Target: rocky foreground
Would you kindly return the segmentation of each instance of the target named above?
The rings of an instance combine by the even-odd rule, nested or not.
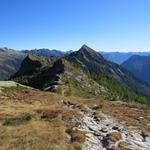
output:
[[[121,121],[121,122],[113,117],[107,115],[102,112],[99,113],[99,117],[98,118],[96,112],[90,109],[91,108],[85,108],[89,110],[85,112],[81,109],[81,113],[83,116],[82,121],[78,122],[80,124],[78,128],[80,130],[86,133],[86,140],[83,146],[83,150],[150,150],[150,133],[148,132],[143,132],[142,130],[135,126],[127,126],[125,121]],[[67,105],[70,109],[74,109],[79,108],[77,104],[74,104],[69,102]]]
[[[131,127],[126,127],[126,126],[118,122],[114,119],[103,114],[100,115],[103,115],[99,119],[94,116],[94,113],[90,113],[88,114],[84,114],[83,123],[83,124],[80,129],[86,132],[86,137],[87,135],[86,141],[84,145],[84,149],[87,150],[102,150],[122,148],[131,149],[135,150],[136,149],[146,150],[150,149],[150,134],[146,134],[130,126]]]

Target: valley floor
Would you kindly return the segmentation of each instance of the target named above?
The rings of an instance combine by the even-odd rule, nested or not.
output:
[[[10,89],[0,94],[0,149],[3,150],[64,150],[104,150],[111,149],[124,150],[129,149],[150,150],[150,114],[149,110],[134,104],[130,104],[119,102],[108,101],[101,99],[83,99],[76,97],[64,97],[52,93],[29,89]]]

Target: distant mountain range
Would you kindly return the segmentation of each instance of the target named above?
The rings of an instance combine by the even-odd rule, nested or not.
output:
[[[122,64],[122,68],[123,67],[132,73],[138,78],[150,84],[150,55],[148,56],[141,56],[135,55],[131,57]]]
[[[31,86],[40,89],[53,91],[59,93],[63,95],[70,95],[88,97],[93,97],[102,96],[108,99],[116,99],[128,101],[128,100],[141,102],[143,103],[147,103],[146,97],[141,96],[143,95],[150,96],[150,88],[148,85],[137,79],[130,73],[118,65],[105,59],[104,57],[97,52],[91,48],[85,45],[83,45],[79,50],[68,55],[66,55],[60,58],[53,58],[55,57],[46,58],[33,54],[29,54],[24,60],[21,67],[18,72],[11,77],[11,79],[23,84]]]
[[[18,51],[12,50],[13,49],[4,48],[0,48],[0,80],[8,80],[6,79],[10,78],[10,76],[17,72],[20,67],[23,60],[27,55]]]
[[[150,51],[148,52],[100,52],[105,58],[118,64],[121,64],[132,56],[135,55],[143,56],[147,56],[150,55]]]
[[[67,54],[71,54],[69,53],[74,52],[72,50],[64,52],[60,50],[56,50],[42,49],[34,49],[32,50],[24,50],[21,52],[26,53],[35,54],[39,56],[48,57],[61,57]]]

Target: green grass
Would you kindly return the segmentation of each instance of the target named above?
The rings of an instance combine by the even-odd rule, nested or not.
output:
[[[73,142],[74,149],[77,150],[82,150],[82,145],[80,143],[76,142],[74,144]]]
[[[134,90],[127,87],[128,86],[123,85],[116,81],[106,76],[104,76],[100,77],[95,75],[91,75],[91,77],[101,85],[102,85],[108,89],[108,92],[107,93],[103,93],[103,97],[106,99],[111,100],[119,100],[127,102],[136,102],[146,106],[150,107],[150,98],[145,96],[144,96],[138,92]]]
[[[84,81],[82,81],[80,82],[74,79],[71,79],[66,77],[64,81],[66,86],[68,87],[68,90],[66,96],[78,96],[84,98],[91,98],[100,97],[101,94],[100,91],[98,84],[97,85],[94,81],[87,79],[89,78],[85,78]]]
[[[23,115],[12,118],[6,119],[3,124],[5,126],[12,126],[19,125],[29,122],[32,118],[30,114],[23,114]]]
[[[20,86],[27,88],[29,88],[29,87],[22,85],[13,81],[0,81],[0,87],[5,88],[15,87]]]
[[[28,86],[22,85],[16,82],[12,81],[0,81],[0,93],[6,93],[7,91],[14,90],[20,91],[26,89],[34,89]]]

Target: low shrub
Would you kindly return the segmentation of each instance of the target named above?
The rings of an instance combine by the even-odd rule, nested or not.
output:
[[[75,150],[82,150],[82,145],[80,143],[76,142],[73,144]]]
[[[107,135],[107,136],[111,141],[116,142],[120,140],[122,140],[122,137],[121,133],[117,132],[113,132]]]
[[[41,110],[37,110],[36,112],[41,114],[41,119],[53,119],[57,117],[58,117],[58,116],[62,111],[58,109],[53,110],[55,109],[39,109]]]
[[[66,130],[66,134],[67,132],[71,137],[71,142],[76,142],[83,143],[85,140],[85,133],[76,129],[74,131],[73,128],[69,128]]]
[[[7,126],[20,125],[25,123],[31,120],[32,118],[30,114],[23,114],[23,115],[12,118],[9,118],[4,121],[3,125]]]
[[[101,104],[97,105],[96,105],[91,109],[97,110],[102,109],[103,105]]]

